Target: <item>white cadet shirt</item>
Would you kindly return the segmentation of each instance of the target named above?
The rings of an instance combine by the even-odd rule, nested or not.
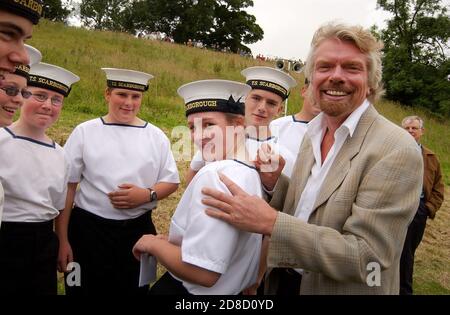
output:
[[[296,157],[284,146],[280,144],[277,137],[273,136],[266,139],[260,140],[246,136],[246,148],[249,155],[248,160],[252,161],[256,160],[257,153],[261,146],[265,143],[269,145],[274,151],[280,155],[285,159],[286,163],[283,169],[282,173],[289,177],[291,176]],[[199,171],[206,163],[203,159],[200,151],[197,151],[192,160],[190,164],[190,168],[195,171]]]
[[[215,295],[234,295],[251,286],[256,282],[259,265],[262,236],[258,234],[241,231],[227,223],[204,214],[206,207],[201,201],[205,196],[201,193],[202,188],[206,187],[218,190],[225,193],[231,194],[224,183],[219,179],[218,172],[223,173],[249,194],[262,197],[262,190],[259,175],[255,168],[235,160],[224,160],[207,164],[198,172],[186,189],[171,220],[169,235],[169,241],[173,244],[181,246],[182,261],[221,274],[215,285],[209,288],[181,280],[184,286],[191,294],[200,295],[210,294]]]
[[[5,197],[2,222],[42,222],[49,221],[58,216],[60,210],[64,209],[67,192],[69,165],[62,147],[55,143],[49,144],[37,141],[26,137],[16,136],[8,127],[0,129],[0,145],[2,152],[0,156],[0,180],[3,184]]]
[[[296,159],[302,142],[307,129],[307,121],[296,120],[295,115],[290,115],[273,120],[269,126],[271,133],[277,137],[280,144],[281,145],[289,150]]]
[[[169,139],[160,129],[148,122],[143,126],[135,126],[105,123],[101,117],[83,123],[77,126],[69,137],[64,147],[67,156],[70,162],[70,170],[69,183],[80,183],[75,196],[76,206],[107,219],[123,220],[137,217],[156,207],[156,202],[148,203],[132,209],[120,210],[113,207],[108,196],[110,192],[118,190],[118,185],[128,183],[144,188],[149,188],[160,182],[173,183],[179,183],[179,177],[176,164],[171,151]]]

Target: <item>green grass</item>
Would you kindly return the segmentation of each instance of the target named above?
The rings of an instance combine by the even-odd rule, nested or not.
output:
[[[412,115],[420,115],[424,120],[425,132],[421,140],[422,143],[436,153],[440,162],[445,184],[448,186],[450,185],[450,125],[448,121],[443,121],[434,117],[432,114],[422,109],[402,106],[400,104],[387,101],[383,101],[376,105],[379,112],[392,121],[399,125],[404,117]]]
[[[450,198],[446,198],[440,210],[438,211],[434,220],[428,220],[427,225],[423,239],[416,252],[415,258],[414,275],[414,294],[420,294],[424,295],[435,294],[450,294],[450,202]],[[446,196],[450,196],[450,189],[446,188]]]
[[[156,77],[150,81],[150,88],[145,97],[141,117],[164,127],[169,128],[185,123],[183,112],[183,101],[177,94],[178,87],[185,83],[203,79],[226,79],[243,81],[244,77],[239,73],[243,69],[250,66],[265,64],[261,62],[236,55],[191,48],[180,45],[163,42],[138,39],[126,34],[99,31],[95,32],[53,23],[44,20],[36,28],[30,44],[42,51],[43,61],[58,65],[72,71],[81,77],[81,81],[74,86],[70,96],[66,101],[63,116],[73,116],[73,126],[81,121],[78,113],[82,112],[94,117],[106,113],[103,96],[106,80],[101,67],[111,67],[131,69],[150,73]],[[299,93],[294,93],[293,102],[299,103]]]
[[[103,96],[106,80],[101,67],[111,67],[132,69],[152,73],[156,77],[151,81],[149,90],[145,95],[141,109],[140,117],[162,128],[169,137],[172,127],[185,124],[183,100],[176,94],[178,87],[190,81],[215,78],[244,81],[240,71],[247,67],[257,65],[273,66],[273,64],[234,55],[187,47],[180,45],[134,38],[126,34],[109,32],[93,31],[70,27],[43,20],[36,28],[30,44],[39,49],[43,55],[43,61],[64,67],[80,76],[82,80],[74,86],[71,94],[65,102],[61,117],[48,133],[59,143],[63,144],[75,126],[82,122],[105,114],[107,109]],[[414,285],[417,294],[450,294],[450,238],[449,234],[450,206],[447,201],[433,222],[429,222],[423,242],[418,249]],[[435,119],[431,114],[419,109],[409,108],[387,101],[383,101],[376,105],[380,113],[398,125],[404,116],[419,115],[425,119],[426,132],[423,138],[423,143],[437,153],[440,160],[446,184],[450,186],[450,130],[448,122]],[[170,219],[185,186],[183,181],[180,189],[168,198],[162,201],[152,216],[159,233],[167,233]],[[292,114],[299,110],[302,103],[299,85],[290,93],[288,113]],[[178,165],[182,179],[188,166],[187,162],[179,162]],[[294,74],[298,82],[303,82],[303,76]],[[64,291],[60,280],[59,293]],[[165,270],[159,268],[159,276]]]
[[[215,78],[244,81],[240,71],[248,66],[261,65],[273,66],[272,64],[235,55],[198,49],[164,42],[138,39],[126,34],[101,31],[92,31],[66,26],[44,20],[36,28],[30,44],[42,51],[44,61],[67,68],[81,77],[81,81],[74,86],[70,96],[65,102],[65,106],[60,120],[52,129],[51,134],[55,136],[55,140],[64,142],[71,129],[84,120],[100,116],[106,113],[106,106],[103,96],[105,85],[105,77],[101,67],[112,67],[132,69],[150,73],[155,76],[144,99],[140,117],[167,130],[185,123],[183,102],[176,92],[179,86],[190,81]],[[416,114],[424,117],[426,132],[423,138],[423,143],[437,153],[441,163],[446,184],[450,186],[450,130],[448,122],[440,121],[420,109],[403,107],[391,102],[383,101],[377,104],[377,109],[389,119],[398,124],[404,116]],[[302,104],[299,85],[292,92],[289,100],[288,113],[296,113]],[[303,81],[302,75],[294,74],[299,83]]]

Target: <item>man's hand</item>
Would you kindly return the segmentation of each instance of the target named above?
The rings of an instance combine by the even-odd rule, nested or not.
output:
[[[119,190],[111,192],[108,195],[110,201],[114,208],[119,209],[130,209],[135,208],[141,205],[150,201],[150,194],[148,189],[139,187],[135,185],[126,183],[118,186]]]
[[[255,166],[260,174],[261,181],[264,186],[266,190],[271,191],[273,190],[280,176],[285,165],[285,160],[281,155],[274,153],[269,145],[263,144],[260,148],[257,153],[257,158],[255,162]]]
[[[228,188],[232,194],[232,196],[210,188],[206,187],[202,189],[202,193],[209,197],[202,200],[203,204],[212,207],[205,210],[206,214],[212,217],[225,221],[241,230],[268,235],[270,235],[276,220],[277,215],[277,211],[274,209],[262,199],[256,196],[251,196],[244,191],[236,184],[223,174],[219,173],[219,177]]]

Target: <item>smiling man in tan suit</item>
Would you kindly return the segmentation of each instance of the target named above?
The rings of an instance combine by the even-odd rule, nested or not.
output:
[[[328,24],[318,30],[313,39],[305,73],[311,83],[309,91],[323,112],[310,122],[290,181],[283,176],[278,178],[279,170],[270,176],[261,172],[266,191],[274,190],[270,206],[263,200],[246,194],[226,177],[222,176],[232,195],[220,193],[208,188],[202,189],[205,196],[204,203],[216,209],[206,210],[209,215],[226,221],[241,229],[263,234],[270,238],[267,260],[268,266],[268,293],[276,293],[278,278],[275,271],[280,268],[289,268],[302,274],[300,294],[399,294],[399,260],[408,225],[417,209],[422,182],[423,168],[421,155],[415,142],[405,131],[378,114],[373,105],[382,93],[381,78],[381,44],[367,31],[358,26],[349,26],[338,24]]]

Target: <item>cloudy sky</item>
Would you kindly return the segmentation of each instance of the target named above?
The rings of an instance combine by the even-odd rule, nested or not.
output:
[[[264,39],[254,44],[248,45],[252,50],[253,54],[262,54],[266,56],[290,59],[298,59],[305,60],[314,31],[321,25],[330,21],[339,21],[351,24],[359,24],[368,28],[375,24],[383,29],[386,25],[385,20],[390,18],[390,14],[376,7],[377,0],[254,0],[254,6],[246,10],[255,16],[257,22],[264,31]],[[73,17],[70,22],[74,25],[80,25],[79,18]],[[450,0],[442,0],[442,4],[450,8]],[[76,3],[82,0],[71,0]],[[70,0],[62,0],[65,4]]]
[[[251,48],[254,55],[261,53],[266,56],[305,60],[314,31],[321,25],[327,22],[335,20],[351,24],[360,24],[366,27],[371,27],[374,23],[380,27],[385,27],[384,19],[389,18],[389,13],[376,8],[376,0],[254,0],[254,7],[248,9],[247,11],[255,16],[257,23],[261,26],[264,31],[264,39],[254,44],[248,45]]]

